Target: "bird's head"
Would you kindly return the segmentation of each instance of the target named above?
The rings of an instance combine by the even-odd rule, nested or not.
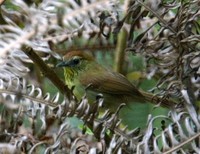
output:
[[[76,69],[80,69],[89,63],[93,61],[94,61],[94,60],[93,56],[88,53],[79,51],[73,51],[68,53],[64,56],[63,60],[64,61],[58,64],[57,63],[57,67],[64,67]]]
[[[73,51],[68,53],[64,56],[63,61],[64,62],[62,62],[58,64],[57,63],[57,67],[62,67],[64,68],[65,78],[68,78],[65,80],[69,79],[67,80],[73,80],[79,73],[80,72],[86,70],[90,63],[94,62],[94,57],[88,53],[79,51]]]

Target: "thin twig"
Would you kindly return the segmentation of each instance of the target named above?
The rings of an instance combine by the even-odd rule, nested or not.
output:
[[[187,144],[188,143],[189,143],[196,138],[200,136],[200,132],[198,133],[187,140],[186,140],[180,144],[179,144],[176,146],[163,153],[164,154],[169,154],[179,149],[183,146]]]
[[[71,51],[85,51],[85,50],[93,52],[93,51],[97,51],[101,50],[101,51],[105,50],[106,51],[110,51],[115,49],[115,45],[110,44],[104,45],[90,45],[92,46],[88,45],[83,46],[79,47],[73,47],[75,46],[69,47],[68,48],[63,50],[64,49],[57,49],[52,42],[49,42],[50,48],[57,53],[61,55],[65,55],[67,53]]]
[[[167,22],[168,21],[166,21],[161,17],[153,10],[144,3],[139,0],[136,1],[141,4],[145,9],[149,11],[153,14],[155,15],[153,16],[156,16],[160,22],[164,24],[165,28],[166,27],[174,33],[176,33],[176,31],[172,28],[174,27],[169,26]]]

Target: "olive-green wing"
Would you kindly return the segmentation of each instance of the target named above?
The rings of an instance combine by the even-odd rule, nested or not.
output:
[[[94,72],[86,73],[81,77],[80,81],[82,85],[86,87],[90,84],[89,89],[90,89],[97,92],[102,93],[115,94],[130,95],[134,96],[137,95],[141,96],[141,93],[122,75],[118,73],[113,72],[106,70],[102,71],[98,71]],[[87,75],[88,74],[90,75]]]

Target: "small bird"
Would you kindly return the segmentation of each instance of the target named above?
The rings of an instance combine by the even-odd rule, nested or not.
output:
[[[163,99],[150,93],[139,90],[129,81],[121,74],[104,67],[95,61],[94,57],[90,54],[86,52],[77,51],[73,51],[68,53],[64,56],[64,61],[58,64],[57,67],[64,67],[64,75],[66,84],[71,88],[75,86],[74,90],[74,94],[79,100],[83,96],[87,89],[87,96],[90,102],[94,102],[97,94],[102,93],[104,98],[104,104],[103,102],[105,108],[109,108],[111,111],[115,111],[120,104],[125,103],[127,104],[135,101],[136,102],[144,103],[149,102],[156,104],[160,104],[163,107],[171,108],[175,103],[171,100],[167,99]]]

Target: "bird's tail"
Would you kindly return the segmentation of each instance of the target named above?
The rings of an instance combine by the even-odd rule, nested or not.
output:
[[[140,91],[140,92],[144,97],[146,101],[154,104],[159,105],[166,108],[170,108],[174,107],[176,103],[172,100],[166,98],[162,98],[158,96],[152,94],[144,91]]]

